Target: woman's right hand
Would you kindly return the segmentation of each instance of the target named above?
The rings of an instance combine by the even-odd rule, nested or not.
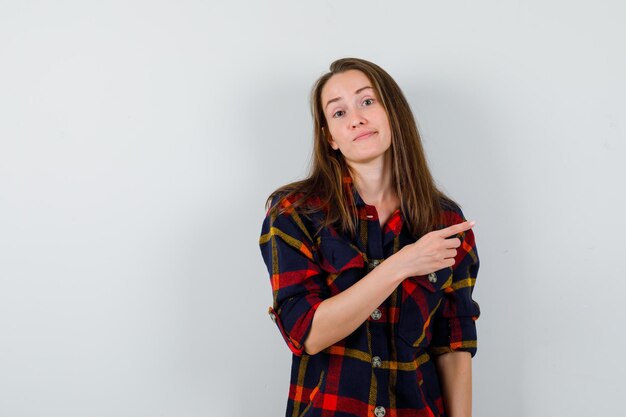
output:
[[[405,246],[399,251],[385,261],[387,262],[391,261],[400,273],[403,279],[413,276],[417,276],[426,275],[444,268],[453,266],[455,262],[454,258],[461,243],[460,238],[448,238],[451,236],[471,229],[475,223],[474,221],[466,221],[445,228],[427,233],[414,243]]]

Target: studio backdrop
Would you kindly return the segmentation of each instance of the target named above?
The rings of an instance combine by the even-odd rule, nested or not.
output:
[[[308,98],[313,83],[337,57],[355,56],[373,61],[387,70],[402,87],[416,116],[432,172],[441,188],[460,203],[467,217],[478,222],[474,229],[481,262],[474,297],[482,309],[478,325],[478,352],[474,360],[474,416],[622,416],[626,368],[624,244],[626,98],[626,7],[622,1],[352,1],[31,1],[0,1],[0,417],[283,416],[289,383],[290,353],[266,312],[273,296],[258,245],[266,198],[276,187],[306,176],[313,142]]]

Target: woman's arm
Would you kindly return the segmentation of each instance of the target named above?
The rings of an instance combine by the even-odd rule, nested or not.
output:
[[[383,262],[363,278],[346,290],[321,302],[315,312],[310,331],[304,343],[306,354],[315,354],[349,335],[365,321],[368,317],[395,289],[406,277],[422,275],[453,265],[460,242],[458,238],[446,239],[451,236],[470,229],[475,223],[467,221],[446,228],[428,233],[414,243],[406,246]]]
[[[315,312],[309,334],[304,343],[306,353],[313,355],[344,338],[361,325],[368,317],[394,290],[402,281],[404,277],[395,263],[384,261],[372,271],[349,288],[332,297],[326,299],[320,303]]]
[[[471,356],[470,352],[459,351],[455,351],[436,356],[434,359],[440,376],[444,406],[449,417],[471,417],[472,405],[472,379]]]

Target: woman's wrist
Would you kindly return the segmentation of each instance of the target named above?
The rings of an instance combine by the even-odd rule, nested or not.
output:
[[[409,276],[405,270],[399,262],[397,262],[397,258],[394,258],[395,255],[388,258],[377,267],[383,270],[384,276],[391,280],[395,286],[399,285]]]

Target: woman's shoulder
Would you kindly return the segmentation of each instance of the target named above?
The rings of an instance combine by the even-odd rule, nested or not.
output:
[[[326,215],[321,199],[315,196],[308,196],[304,193],[300,192],[291,192],[282,190],[278,190],[268,197],[268,207],[264,223],[264,230],[270,230],[271,228],[280,229],[282,233],[294,239],[304,241],[315,242],[317,235],[321,229]]]
[[[300,211],[308,209],[322,209],[324,206],[320,197],[316,195],[303,192],[295,192],[282,190],[278,190],[271,194],[268,200],[270,203],[270,208],[275,206],[287,209],[299,210]]]
[[[447,196],[442,194],[440,197],[440,205],[442,210],[443,226],[445,227],[465,221],[465,217],[463,213],[462,209],[459,203]]]
[[[268,205],[267,216],[286,216],[304,218],[309,218],[311,219],[326,215],[326,206],[322,200],[318,195],[307,193],[300,191],[277,190],[268,197]]]

